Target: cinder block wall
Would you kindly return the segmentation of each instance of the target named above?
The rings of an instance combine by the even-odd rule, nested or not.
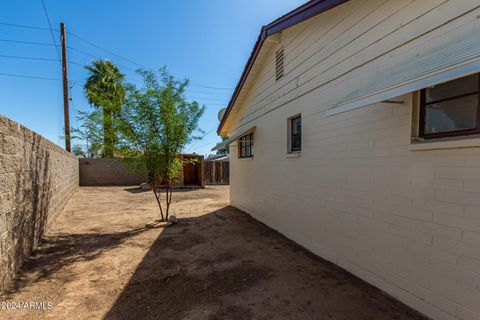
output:
[[[452,320],[471,320],[480,318],[480,147],[412,151],[410,142],[412,111],[412,96],[403,96],[404,105],[392,105],[380,103],[332,117],[326,117],[321,113],[316,113],[318,97],[311,93],[284,110],[271,112],[256,123],[255,140],[255,157],[251,160],[238,159],[238,149],[231,144],[231,205],[250,213],[255,217],[318,255],[338,265],[433,319]],[[294,112],[302,112],[302,156],[289,159],[285,154],[287,133],[286,120]]]
[[[6,288],[10,283],[24,260],[31,252],[48,227],[60,213],[71,196],[79,185],[79,170],[78,159],[46,139],[24,127],[0,115],[0,290]]]
[[[480,320],[480,144],[478,138],[464,137],[436,144],[431,142],[420,145],[411,143],[412,127],[418,125],[414,110],[418,107],[411,94],[391,100],[404,101],[401,105],[380,103],[328,117],[325,111],[350,94],[367,93],[382,74],[428,52],[452,45],[465,37],[480,34],[480,9],[478,1],[372,1],[354,0],[281,32],[277,44],[269,43],[257,59],[256,71],[230,115],[229,136],[239,134],[255,126],[254,159],[238,159],[238,150],[233,143],[230,148],[231,176],[231,204],[249,213],[318,255],[335,263],[435,320]],[[288,136],[288,118],[298,114],[302,115],[302,151],[299,157],[287,156]],[[283,79],[275,81],[276,51],[280,46],[285,50],[285,74]],[[399,76],[393,73],[387,82]]]
[[[113,159],[80,159],[80,186],[121,186],[138,185],[145,182],[145,178],[133,172],[129,171],[128,167],[121,161]]]

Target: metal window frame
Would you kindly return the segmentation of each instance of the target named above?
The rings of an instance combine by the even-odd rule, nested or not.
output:
[[[476,92],[469,93],[438,100],[436,101],[426,102],[426,89],[422,89],[420,93],[420,103],[419,126],[419,137],[428,140],[432,139],[453,137],[473,135],[480,134],[480,73],[477,75],[478,79],[477,84],[478,87]],[[437,133],[425,133],[426,106],[432,104],[458,99],[469,96],[477,94],[477,109],[476,124],[476,128],[463,130],[459,130]],[[453,81],[461,79],[462,78],[457,79],[451,81]]]

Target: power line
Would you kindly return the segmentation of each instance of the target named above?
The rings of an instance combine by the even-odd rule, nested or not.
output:
[[[72,47],[67,47],[67,48],[73,51],[75,51],[90,57],[97,59],[102,59],[102,58],[98,56],[82,50]],[[126,66],[118,64],[116,64],[118,67],[129,70],[135,72],[136,72],[136,70],[132,68],[130,68]]]
[[[68,63],[71,64],[81,67],[83,67],[86,65],[70,60],[69,59]]]
[[[68,64],[73,65],[84,68],[87,65],[85,64],[79,63],[75,61],[70,60],[69,59]],[[139,82],[143,81],[139,78],[133,77],[131,76],[128,78],[138,82]],[[121,67],[121,66],[117,64],[117,66]]]
[[[212,133],[217,129],[215,128],[211,130],[202,136],[197,142],[192,144],[187,150],[191,150],[192,148],[197,146],[204,138]]]
[[[209,95],[214,94],[218,95],[219,94],[224,94],[222,93],[214,93],[203,91],[196,91],[186,88],[187,91],[186,94],[190,99],[195,100],[205,101],[220,102],[226,102],[218,105],[223,105],[227,103],[227,99],[214,99],[206,97],[204,97],[192,96],[191,93],[196,93]],[[78,66],[83,67],[86,65],[70,60],[69,63]],[[132,79],[138,82],[142,82],[143,80],[139,78],[130,76],[130,79]],[[117,66],[123,68],[127,68],[125,67],[117,64]],[[79,50],[74,49],[78,52]],[[89,54],[87,53],[85,52],[85,54]]]
[[[86,51],[78,49],[74,47],[69,46],[68,49],[82,54],[96,59],[102,59],[102,58],[96,55]],[[223,92],[214,92],[202,91],[198,91],[187,89],[189,92],[196,93],[204,94],[223,95],[228,95],[231,93]],[[116,65],[121,68],[124,69],[129,70],[133,72],[137,72],[137,70],[117,63]],[[209,88],[213,88],[214,87],[202,86],[203,87]],[[134,80],[140,81],[142,80],[138,79],[138,78]],[[189,84],[193,85],[195,84],[191,83]],[[218,88],[221,89],[226,89],[224,88]]]
[[[148,68],[141,64],[117,54],[109,50],[95,44],[83,38],[76,35],[71,32],[67,32],[67,33],[81,41],[82,41],[98,49],[115,56],[138,66],[145,69],[149,69]],[[233,88],[226,88],[210,86],[201,84],[194,82],[189,82],[194,86],[210,89],[219,90],[230,90]],[[135,71],[137,70],[129,69]]]
[[[215,128],[211,130],[206,133],[200,138],[198,142],[193,144],[194,145],[198,144],[202,140],[207,136],[214,132],[216,130]]]
[[[45,77],[38,76],[24,75],[13,74],[5,73],[0,73],[1,76],[5,76],[23,78],[36,79],[43,80],[58,81],[62,81],[62,79]]]
[[[28,57],[20,56],[8,55],[0,54],[0,57],[5,58],[7,58],[29,60],[50,61],[58,62],[61,60],[48,58],[32,57]],[[54,47],[55,45],[48,43],[33,42],[27,41],[20,41],[5,39],[0,39],[0,41],[27,44],[49,46]],[[69,61],[68,63],[76,65],[77,65],[82,67],[86,65],[84,64],[73,61]],[[85,54],[89,54],[75,48],[67,47],[72,50],[81,52]],[[133,70],[124,66],[116,64],[120,67],[128,69]],[[92,55],[92,57],[98,58],[97,57]]]
[[[10,55],[6,55],[0,54],[0,57],[7,58],[19,59],[26,60],[30,60],[47,61],[52,61],[57,62],[61,60],[49,58],[34,57],[18,56]]]
[[[32,26],[16,24],[1,22],[0,21],[0,25],[3,25],[13,27],[23,28],[27,29],[42,30],[51,30],[48,28],[44,27]],[[59,30],[54,30],[57,31]]]
[[[225,102],[226,104],[226,99],[215,99],[200,97],[194,97],[190,95],[189,94],[190,98],[190,99],[199,100],[207,101],[218,102]],[[187,94],[188,96],[188,93]]]
[[[7,42],[25,44],[37,45],[48,46],[52,47],[56,45],[53,44],[27,41],[20,41],[8,39],[0,39],[0,42]],[[0,55],[0,57],[9,58],[14,58],[30,60],[34,60],[53,61],[57,62],[61,60],[55,59],[44,58],[34,57],[10,56],[11,55]],[[68,49],[74,51],[78,52],[83,54],[97,59],[102,59],[97,56],[82,50],[69,46]],[[116,64],[118,67],[129,70],[135,72],[136,70],[120,64]],[[82,67],[86,65],[73,61],[69,60],[69,64],[73,64]],[[210,94],[224,94],[222,93],[197,92],[199,93]],[[133,79],[137,81],[142,81],[138,78],[131,77]],[[190,92],[195,92],[194,90]]]
[[[19,78],[36,79],[41,80],[58,81],[62,81],[62,79],[57,78],[53,78],[40,76],[24,75],[16,74],[4,73],[0,73],[0,76],[6,76]],[[69,80],[70,83],[81,84],[81,82],[79,81],[73,80]]]
[[[21,78],[34,79],[42,80],[57,81],[62,81],[62,79],[58,78],[45,77],[41,76],[26,75],[16,74],[4,73],[0,73],[0,76],[5,76]],[[11,58],[23,59],[34,60],[40,60],[58,62],[58,60],[54,59],[45,58],[29,57],[16,56],[0,55],[0,57]],[[201,101],[205,104],[211,106],[223,106],[226,104],[220,103],[210,103],[205,100],[220,101],[222,100],[204,98],[196,97],[190,97],[191,100],[197,100]],[[85,65],[73,61],[69,61],[70,64],[73,64],[82,67]],[[69,83],[77,84],[81,84],[81,81],[75,80],[69,80]]]
[[[224,107],[227,105],[224,103],[205,103],[206,105],[211,106],[220,106]]]
[[[48,46],[52,47],[55,46],[54,44],[46,43],[37,42],[27,41],[14,40],[8,39],[0,39],[0,42],[4,42],[15,43],[24,44],[35,45]]]
[[[0,73],[0,76],[4,76],[11,77],[19,78],[34,79],[38,80],[57,81],[62,81],[62,79],[58,78],[54,78],[41,76],[27,75],[18,74],[4,73]],[[225,104],[221,103],[210,103],[206,102],[208,103],[201,103],[210,106],[225,106]],[[69,80],[69,83],[80,85],[82,84],[82,81],[76,80]],[[70,63],[82,66],[81,64],[74,62],[70,61]],[[193,99],[192,97],[192,100],[202,100],[200,99]],[[52,59],[52,61],[56,61],[58,60]],[[2,56],[1,54],[0,57]],[[23,57],[26,58],[28,57]]]
[[[144,68],[146,68],[144,66],[134,61],[119,55],[111,51],[97,45],[91,42],[72,33],[71,32],[67,32],[67,33],[75,38],[88,44],[98,49],[115,56],[119,58],[124,60],[141,67]]]
[[[56,78],[52,78],[40,76],[24,75],[4,73],[0,73],[0,76],[6,76],[22,78],[34,79],[45,80],[58,81],[62,81],[62,79]],[[219,101],[224,101],[217,99],[211,99],[200,97],[194,97],[190,96],[189,99],[194,100],[198,100],[207,105],[212,106],[225,106],[226,103],[211,103],[207,101],[210,101],[214,102]],[[58,62],[58,60],[54,59],[34,57],[13,56],[5,55],[0,55],[0,57],[9,58],[32,60],[49,61]],[[74,61],[69,61],[69,64],[71,64],[82,67],[85,65]],[[81,84],[81,81],[75,80],[69,80],[69,83]]]
[[[30,29],[34,29],[51,31],[53,32],[50,22],[48,14],[43,0],[42,1],[42,5],[49,24],[50,28],[41,27],[16,24],[1,22],[0,21],[0,25]],[[113,52],[103,48],[95,44],[68,31],[67,33],[72,36],[98,49],[110,54],[118,57],[136,65],[143,67],[143,66],[131,60],[118,55]],[[38,42],[22,41],[6,39],[0,39],[0,41],[27,44],[37,45],[54,46],[58,51],[58,46],[52,33],[52,37],[54,44],[40,43]],[[84,54],[91,57],[99,59],[100,57],[82,50],[71,47],[68,47],[68,49]],[[128,69],[135,71],[136,70],[123,66],[118,65],[123,68]],[[58,29],[53,31],[59,31]]]
[[[102,59],[102,58],[98,56],[83,50],[78,49],[73,47],[68,46],[67,48],[70,50],[77,52],[96,59]],[[136,72],[136,70],[120,64],[116,63],[117,66],[123,69],[130,70],[128,71]],[[84,67],[86,65],[75,62],[70,61],[69,63],[73,63],[72,64]],[[131,77],[133,79],[140,82],[141,81],[139,78]],[[67,33],[71,34],[68,32],[67,32]]]
[[[53,47],[56,45],[54,44],[37,42],[27,41],[23,41],[7,39],[0,39],[0,42],[4,42],[24,44],[35,45],[48,46]],[[10,58],[14,58],[32,60],[56,61],[61,61],[57,59],[40,58],[36,57],[26,57],[16,56],[4,55],[0,55],[0,57]],[[66,47],[69,49],[83,54],[94,58],[100,59],[100,57],[94,55],[89,53],[82,50],[71,47]],[[130,68],[122,65],[117,64],[119,67],[133,71],[137,71],[135,70]],[[68,62],[79,66],[86,66],[83,64],[71,61]]]
[[[223,105],[227,103],[227,99],[217,99],[205,97],[193,96],[192,97],[191,93],[197,93],[210,95],[211,94],[221,94],[219,93],[211,93],[203,91],[191,91],[191,90],[187,88],[186,90],[187,90],[186,94],[190,99],[195,100],[203,101],[220,102],[226,102],[218,105]],[[75,61],[69,60],[69,64],[75,65],[81,67],[85,67],[85,64],[79,63]],[[132,79],[138,82],[142,82],[142,79],[130,76],[130,79]],[[121,67],[123,66],[119,65],[117,66]]]
[[[198,149],[199,149],[214,143],[217,139],[218,141],[218,137],[216,137],[215,140],[212,140],[202,145],[198,146],[195,147]],[[191,147],[190,147],[186,150],[191,150],[194,145]]]
[[[194,82],[189,82],[194,86],[200,87],[204,88],[220,90],[232,90],[232,88],[219,87],[215,87],[206,85],[204,85]]]
[[[78,49],[75,48],[70,46],[67,46],[68,49],[74,51],[78,52],[90,57],[97,58],[97,59],[100,58],[95,55],[89,53],[85,51]]]
[[[4,22],[0,22],[0,25],[22,28],[40,30],[45,30],[50,31],[54,45],[50,44],[35,42],[4,39],[0,39],[0,41],[7,42],[37,45],[54,46],[60,59],[60,55],[58,49],[53,32],[58,30],[52,28],[46,7],[43,0],[42,3],[50,28],[17,24],[8,23]],[[71,36],[92,46],[111,55],[115,56],[128,62],[143,68],[148,70],[148,68],[141,64],[132,60],[117,54],[114,52],[104,48],[71,32],[66,32]],[[221,87],[217,87],[209,85],[205,85],[200,83],[193,82],[188,83],[193,87],[203,88],[213,90],[217,90],[223,91],[227,90],[231,90],[234,88]],[[98,56],[82,50],[72,47],[68,47],[68,49],[81,53],[94,58],[99,58]],[[120,67],[132,71],[136,71],[135,69],[120,65],[116,64]],[[224,94],[220,92],[211,93],[206,91],[205,94]]]
[[[67,47],[67,48],[73,51],[75,51],[90,57],[97,59],[102,59],[102,58],[98,56],[82,50],[72,47]],[[115,64],[119,67],[133,71],[137,71],[136,70],[119,64]]]
[[[58,49],[53,31],[50,20],[47,10],[46,6],[45,5],[44,0],[41,0],[45,15],[47,19],[49,26],[50,31],[52,38],[59,60],[61,60],[60,53]]]
[[[188,90],[190,91],[188,92],[200,94],[215,95],[230,95],[230,93],[224,92],[226,93],[220,92],[213,92],[203,91],[199,91],[187,89]]]

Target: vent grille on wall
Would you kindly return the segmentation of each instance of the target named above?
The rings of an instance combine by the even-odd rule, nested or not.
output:
[[[283,78],[284,74],[284,50],[285,49],[281,48],[276,51],[276,66],[275,64],[276,81],[277,81]]]

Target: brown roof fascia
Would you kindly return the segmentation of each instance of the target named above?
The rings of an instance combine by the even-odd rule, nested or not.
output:
[[[271,35],[282,31],[294,25],[304,21],[314,16],[336,7],[351,0],[312,0],[284,15],[262,28],[254,47],[241,76],[240,80],[237,85],[231,98],[226,111],[217,130],[217,134],[219,134],[232,109],[235,102],[250,72],[262,46],[266,38]]]

